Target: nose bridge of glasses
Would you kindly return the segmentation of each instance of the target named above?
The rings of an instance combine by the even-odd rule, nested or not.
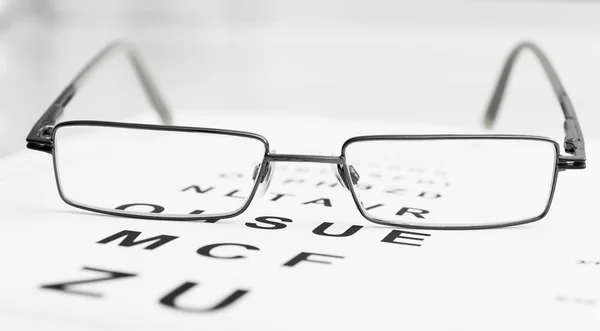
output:
[[[346,160],[341,156],[304,155],[302,154],[276,154],[272,153],[265,156],[264,161],[271,168],[270,162],[298,162],[321,163],[330,164],[336,178],[344,188],[349,189],[353,185],[357,185],[360,178],[360,176],[356,170],[352,165],[346,167]],[[269,168],[264,172],[270,179],[272,170]],[[258,170],[255,170],[255,176],[258,175]],[[347,171],[349,175],[345,175]]]
[[[345,164],[344,158],[340,156],[327,156],[315,155],[293,154],[276,154],[267,154],[264,159],[265,161],[270,162],[304,162],[315,163],[338,164]]]

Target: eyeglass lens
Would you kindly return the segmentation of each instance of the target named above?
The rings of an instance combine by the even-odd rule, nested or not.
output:
[[[360,179],[355,181],[354,190],[363,208],[369,216],[386,222],[436,226],[472,226],[522,221],[542,215],[549,201],[553,186],[556,168],[556,150],[554,144],[548,141],[519,139],[435,139],[431,140],[376,140],[356,142],[347,146],[345,154],[350,169],[360,175]]]
[[[112,212],[140,214],[160,213],[164,216],[177,218],[200,214],[204,216],[232,214],[244,206],[255,186],[265,152],[264,142],[253,138],[222,134],[138,129],[96,126],[65,126],[58,129],[55,136],[55,166],[61,193],[66,199],[76,204]],[[209,193],[217,187],[221,190],[241,190],[234,198]],[[74,139],[66,138],[72,135]]]

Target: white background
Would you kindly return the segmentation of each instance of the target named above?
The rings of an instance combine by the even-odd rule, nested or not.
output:
[[[597,95],[600,69],[600,6],[593,1],[205,1],[4,1],[0,39],[0,156],[25,148],[24,138],[35,121],[90,57],[109,41],[118,38],[131,39],[138,45],[172,108],[184,108],[211,115],[243,111],[248,113],[361,117],[365,116],[390,122],[423,122],[464,127],[474,131],[479,129],[484,109],[506,54],[517,41],[527,39],[536,41],[547,51],[574,103],[587,138],[599,138],[600,99]],[[560,109],[540,68],[529,54],[519,62],[500,116],[496,132],[534,133],[562,140],[562,122]],[[65,119],[90,119],[121,120],[148,107],[125,61],[116,59],[79,93],[68,109]]]

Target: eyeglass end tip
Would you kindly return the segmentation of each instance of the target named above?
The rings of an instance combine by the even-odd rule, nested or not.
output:
[[[493,118],[486,116],[484,119],[484,125],[487,129],[491,129],[493,128],[494,120]]]

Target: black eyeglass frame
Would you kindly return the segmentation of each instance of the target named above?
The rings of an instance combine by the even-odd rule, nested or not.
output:
[[[264,182],[270,171],[270,163],[279,162],[304,162],[332,164],[336,166],[341,184],[350,191],[354,201],[362,216],[368,220],[377,224],[417,229],[450,230],[479,229],[488,229],[519,225],[534,222],[547,215],[553,199],[559,171],[586,168],[586,159],[583,135],[573,107],[555,71],[545,55],[538,46],[529,42],[520,43],[510,54],[503,68],[485,117],[486,126],[491,127],[496,117],[515,60],[524,49],[530,49],[539,60],[555,92],[565,116],[564,128],[566,134],[564,144],[565,152],[571,155],[560,155],[560,145],[550,138],[530,135],[500,134],[474,135],[450,135],[446,134],[426,135],[376,135],[352,137],[343,144],[340,156],[301,155],[295,154],[277,154],[269,152],[269,143],[263,136],[249,132],[221,129],[175,126],[171,126],[172,119],[167,107],[134,48],[130,44],[118,41],[109,45],[93,58],[64,90],[35,124],[27,137],[27,148],[52,154],[56,182],[61,199],[71,206],[90,211],[112,215],[147,219],[188,221],[207,220],[218,218],[230,218],[242,214],[249,206],[259,188]],[[407,222],[394,222],[378,219],[369,215],[362,205],[352,184],[353,180],[349,166],[346,162],[345,152],[347,147],[354,143],[369,141],[394,140],[454,140],[472,140],[535,140],[553,144],[556,152],[556,160],[549,198],[545,208],[541,214],[535,217],[517,221],[474,225],[423,225]],[[244,205],[234,212],[220,215],[170,215],[121,211],[102,209],[71,201],[64,195],[60,185],[54,145],[56,133],[60,128],[70,126],[93,126],[132,129],[221,134],[256,139],[264,144],[265,152],[259,173],[249,196]],[[166,125],[157,125],[101,121],[69,121],[57,123],[58,119],[69,102],[92,72],[99,64],[118,51],[125,51],[150,101]]]

